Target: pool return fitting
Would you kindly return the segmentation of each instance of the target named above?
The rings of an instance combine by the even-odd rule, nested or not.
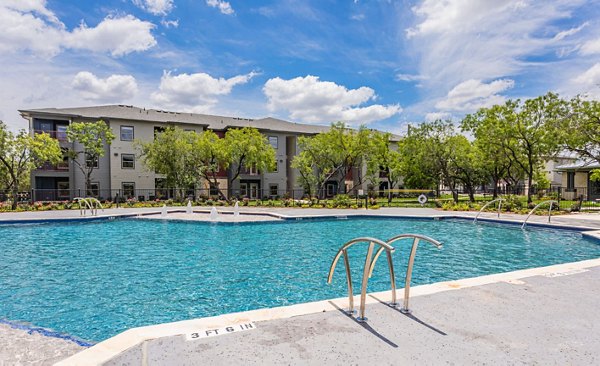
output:
[[[360,322],[364,322],[368,320],[365,316],[366,294],[368,284],[368,280],[372,275],[374,267],[380,255],[385,251],[388,263],[390,278],[392,296],[391,307],[395,307],[398,305],[396,295],[396,286],[392,255],[396,250],[390,244],[403,239],[413,239],[405,277],[404,302],[401,312],[407,314],[411,312],[409,308],[410,285],[415,257],[419,242],[422,240],[430,243],[439,248],[443,247],[441,243],[433,239],[423,235],[413,234],[401,234],[390,239],[386,242],[374,238],[366,237],[355,238],[344,244],[338,251],[332,262],[329,272],[327,283],[331,284],[334,272],[340,257],[343,256],[344,260],[348,291],[349,308],[347,312],[350,315],[354,314],[354,298],[349,259],[347,251],[351,246],[361,243],[368,243],[368,247],[365,262],[361,287],[361,299],[359,314],[356,320]],[[380,246],[373,257],[373,252],[375,245]]]

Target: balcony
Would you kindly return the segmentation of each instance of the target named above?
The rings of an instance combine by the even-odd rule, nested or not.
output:
[[[64,161],[54,165],[49,163],[45,163],[44,165],[37,169],[37,170],[48,171],[68,171],[69,169],[69,163],[68,161]]]
[[[45,133],[51,135],[49,136],[56,139],[59,141],[63,142],[67,142],[68,141],[66,131],[56,131],[38,130],[34,130],[34,133],[37,134]]]

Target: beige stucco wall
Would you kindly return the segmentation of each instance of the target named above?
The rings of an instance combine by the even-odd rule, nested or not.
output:
[[[154,140],[154,127],[167,127],[173,124],[140,122],[136,121],[112,120],[109,125],[116,137],[110,147],[110,163],[111,169],[110,176],[111,186],[113,190],[122,189],[122,182],[134,182],[136,189],[146,189],[150,190],[155,188],[155,179],[162,176],[145,167],[140,158],[140,152],[135,145],[136,141],[148,142]],[[134,141],[121,141],[120,134],[120,130],[121,126],[132,126],[134,129]],[[122,168],[121,159],[122,154],[135,154],[135,169]],[[175,126],[185,129],[199,132],[203,130],[203,126],[179,124]],[[146,200],[151,192],[145,192]]]
[[[577,198],[578,196],[587,192],[588,184],[588,172],[575,172],[574,187],[577,191],[572,191],[570,192],[566,191],[568,184],[567,180],[568,175],[566,171],[562,175],[561,185],[563,186],[562,198],[569,200]]]

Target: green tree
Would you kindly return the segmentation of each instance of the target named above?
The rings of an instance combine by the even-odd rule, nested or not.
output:
[[[84,178],[87,196],[92,188],[90,187],[92,172],[97,169],[100,156],[104,156],[106,149],[106,145],[110,145],[115,137],[110,128],[102,119],[96,122],[75,122],[70,124],[67,128],[67,137],[69,142],[73,143],[73,148],[69,149],[68,154],[69,158],[80,170]]]
[[[191,160],[194,165],[193,169],[215,189],[216,189],[221,199],[227,199],[219,186],[218,181],[218,172],[228,168],[231,163],[231,151],[226,140],[221,138],[212,131],[208,130],[196,135],[196,137],[193,141],[191,155]]]
[[[465,160],[460,157],[463,139],[464,137],[456,135],[454,125],[449,121],[435,120],[437,121],[422,123],[419,127],[411,128],[407,136],[401,144],[401,152],[403,159],[402,167],[406,177],[405,183],[415,188],[432,187],[434,184],[437,190],[441,183],[450,190],[454,201],[458,203],[458,186],[465,175],[460,176],[459,165]]]
[[[392,201],[392,193],[391,189],[399,182],[402,176],[402,161],[400,153],[391,146],[391,133],[373,133],[369,141],[370,147],[367,156],[367,173],[374,184],[378,184],[381,176],[385,177],[388,184],[388,202]]]
[[[371,131],[363,126],[356,130],[348,128],[343,122],[332,123],[330,130],[311,137],[299,137],[298,144],[300,152],[292,165],[301,171],[300,178],[302,184],[307,185],[307,174],[312,168],[317,176],[313,183],[320,196],[324,191],[324,185],[328,180],[336,179],[341,192],[345,192],[345,178],[355,168],[358,172],[358,185],[362,183],[361,169],[370,149],[369,141],[371,137]]]
[[[487,182],[492,182],[493,192],[493,199],[497,198],[499,182],[503,180],[515,186],[524,176],[523,172],[518,165],[514,163],[513,156],[505,146],[516,141],[508,139],[506,128],[499,116],[502,106],[494,106],[489,108],[483,108],[473,114],[469,114],[462,120],[461,125],[462,130],[471,133],[475,137],[474,146],[477,150],[482,167],[483,174],[487,176]]]
[[[453,152],[448,156],[456,178],[468,193],[470,202],[475,202],[474,194],[477,187],[486,183],[487,179],[485,167],[486,163],[482,160],[483,156],[481,152],[476,145],[469,141],[465,136],[457,134],[448,138],[447,142],[448,144],[447,150]]]
[[[404,186],[413,189],[432,189],[439,190],[440,180],[440,176],[434,167],[432,159],[428,158],[427,147],[427,139],[421,132],[419,128],[411,128],[406,137],[401,140],[399,144],[400,162],[400,167],[403,178]]]
[[[513,163],[524,172],[528,187],[532,187],[536,175],[545,160],[555,155],[560,149],[558,130],[555,127],[564,115],[564,105],[555,93],[549,93],[545,95],[524,101],[516,100],[509,100],[504,105],[493,108],[494,118],[498,120],[502,127],[503,135],[500,141]],[[528,204],[532,202],[531,189],[527,189]]]
[[[574,152],[586,160],[591,160],[600,163],[600,101],[596,100],[589,100],[582,96],[577,96],[565,103],[566,108],[564,109],[562,118],[558,121],[557,126],[560,143],[569,150]],[[600,170],[593,170],[590,178],[594,180],[600,180]]]
[[[292,162],[292,167],[298,170],[299,174],[299,180],[312,197],[314,194],[317,198],[321,198],[324,190],[324,186],[327,181],[336,174],[337,168],[334,164],[333,159],[330,158],[330,151],[328,145],[324,143],[318,135],[313,137],[305,136],[298,137],[298,147],[300,152],[295,156]]]
[[[166,183],[168,187],[173,187],[178,189],[176,193],[179,199],[182,199],[184,194],[183,189],[192,186],[198,182],[200,176],[199,165],[198,161],[193,157],[193,152],[198,138],[197,134],[192,131],[186,131],[177,127],[168,127],[163,132],[157,133],[153,141],[145,142],[136,142],[136,146],[141,150],[140,156],[143,163],[146,168],[157,173],[165,176]]]
[[[228,186],[231,187],[233,182],[238,179],[243,169],[253,167],[260,172],[266,172],[275,168],[276,160],[276,156],[274,148],[270,145],[265,135],[261,134],[256,128],[245,127],[240,129],[231,129],[226,132],[223,145],[227,150],[225,155],[228,157],[228,165],[233,168],[233,172],[229,177]]]
[[[23,130],[15,135],[7,129],[4,123],[0,122],[0,162],[1,170],[7,175],[5,179],[7,189],[11,191],[12,203],[12,210],[16,209],[18,201],[18,191],[22,184],[29,179],[32,170],[39,168],[46,163],[56,164],[62,161],[62,152],[57,140],[44,133],[32,136]]]

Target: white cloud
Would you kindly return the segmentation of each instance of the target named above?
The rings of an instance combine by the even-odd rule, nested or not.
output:
[[[582,55],[589,55],[600,54],[600,38],[595,39],[584,42],[579,51]]]
[[[0,6],[20,12],[31,12],[36,13],[42,15],[47,18],[51,22],[62,26],[62,24],[53,12],[46,8],[46,0],[4,0]]]
[[[155,26],[151,23],[140,20],[130,15],[115,17],[110,16],[106,18],[95,27],[89,27],[84,24],[72,31],[68,31],[52,12],[46,8],[44,1],[27,0],[22,3],[11,1],[0,3],[0,51],[11,53],[22,51],[27,51],[32,53],[51,57],[56,55],[66,48],[75,49],[83,49],[95,52],[107,52],[114,56],[121,56],[132,52],[143,51],[156,45],[156,41],[150,32]]]
[[[172,28],[170,27],[177,28],[178,28],[179,24],[179,20],[178,19],[174,20],[169,20],[163,19],[159,22],[166,28]]]
[[[589,97],[596,98],[600,98],[600,62],[598,62],[584,72],[577,76],[572,80],[581,94],[585,94]]]
[[[270,111],[287,110],[291,119],[309,123],[320,123],[338,121],[345,121],[349,123],[368,123],[388,118],[400,112],[402,108],[398,105],[380,105],[376,104],[368,106],[359,107],[363,104],[376,98],[374,90],[364,86],[357,89],[349,89],[333,82],[321,81],[316,76],[308,75],[309,76],[285,80],[278,77],[270,79],[264,84],[263,91],[268,99],[268,107]]]
[[[407,81],[405,82],[419,81],[427,79],[428,78],[422,75],[412,74],[403,73],[399,73],[395,75],[395,79],[398,81]]]
[[[152,14],[157,15],[166,15],[172,10],[173,6],[173,0],[133,0],[133,3],[140,8]]]
[[[438,120],[445,120],[450,118],[452,114],[445,112],[430,112],[425,115],[425,121],[430,122]]]
[[[562,31],[556,34],[553,39],[556,40],[561,40],[567,37],[569,37],[578,33],[590,23],[586,22],[581,25],[582,26],[572,28],[564,31]]]
[[[92,73],[86,71],[82,71],[75,76],[71,85],[76,90],[80,91],[85,99],[106,102],[120,102],[132,98],[137,94],[138,86],[134,77],[130,75],[112,75],[102,80]]]
[[[567,36],[577,33],[578,29],[569,29],[552,36],[549,31],[559,21],[571,18],[573,12],[582,4],[583,0],[532,1],[518,0],[497,1],[493,0],[424,0],[411,9],[417,19],[413,26],[405,30],[411,50],[419,61],[418,74],[428,76],[423,84],[432,94],[443,93],[463,81],[470,79],[490,80],[518,74],[534,67],[528,59],[532,56],[537,56],[577,41]]]
[[[95,52],[102,51],[110,52],[113,56],[121,56],[133,52],[140,51],[144,51],[156,45],[156,41],[150,32],[155,26],[151,23],[140,20],[130,15],[118,18],[107,17],[94,28],[89,28],[83,23],[70,34],[67,38],[66,44],[72,48],[83,49],[87,49]]]
[[[219,10],[222,14],[230,15],[234,13],[233,9],[228,1],[218,0],[206,0],[206,4],[209,6],[214,8],[218,8]]]
[[[246,83],[257,74],[253,72],[243,75],[238,75],[228,79],[222,78],[215,78],[205,73],[186,74],[173,75],[168,70],[163,73],[158,91],[152,93],[151,98],[154,102],[164,106],[175,107],[195,107],[197,108],[214,106],[218,101],[218,96],[223,96],[231,93],[234,86]]]
[[[500,104],[505,101],[505,97],[498,94],[514,86],[514,80],[502,79],[496,80],[486,84],[480,80],[470,79],[459,84],[449,91],[446,98],[436,103],[435,107],[444,111],[451,111],[470,112],[483,107],[489,107],[495,104]]]

